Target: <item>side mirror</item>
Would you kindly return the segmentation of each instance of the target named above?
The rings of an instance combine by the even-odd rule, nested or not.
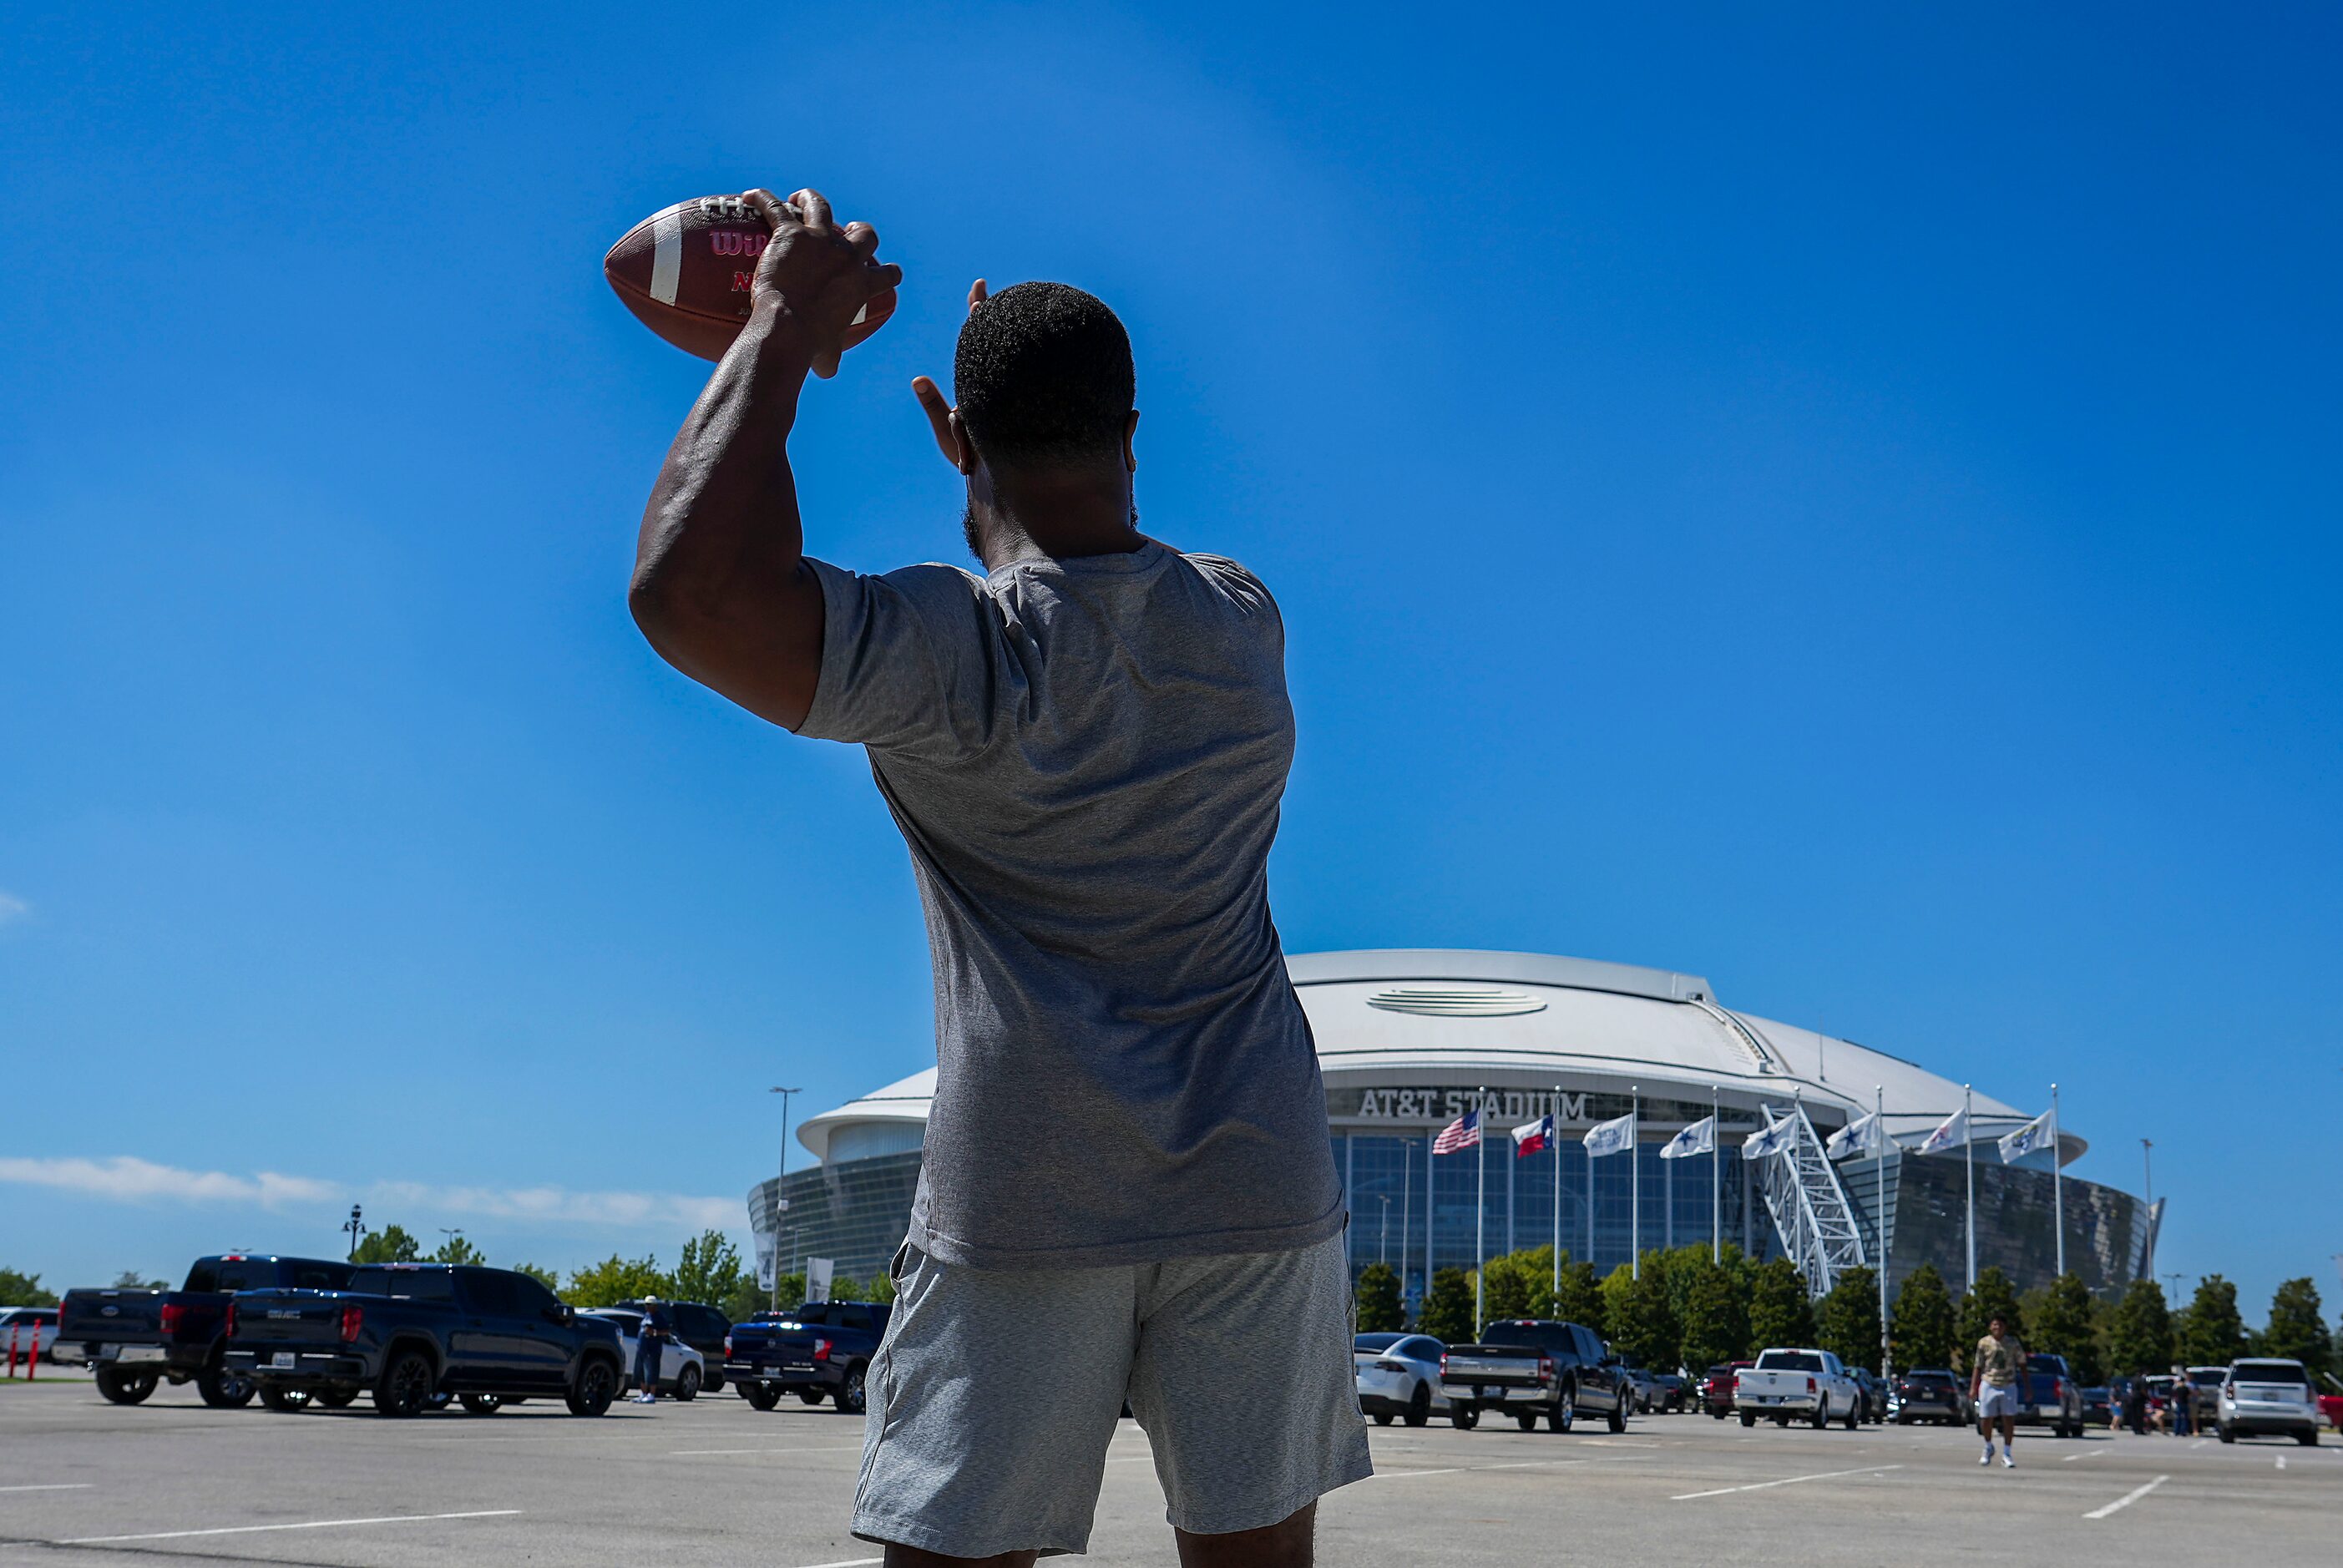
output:
[[[547,1315],[555,1322],[566,1327],[573,1325],[576,1318],[576,1309],[568,1303],[563,1302],[549,1310]]]

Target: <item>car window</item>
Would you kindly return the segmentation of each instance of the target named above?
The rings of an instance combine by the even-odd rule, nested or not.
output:
[[[685,1332],[698,1337],[713,1339],[721,1337],[729,1326],[722,1313],[712,1308],[702,1305],[691,1305],[679,1308],[679,1317]]]
[[[452,1302],[455,1295],[451,1271],[440,1268],[362,1267],[354,1272],[348,1288],[353,1293],[379,1295],[421,1302]]]
[[[2061,1358],[2046,1353],[2033,1353],[2027,1358],[2030,1372],[2055,1375],[2063,1374],[2066,1370]]]
[[[2276,1362],[2245,1362],[2235,1364],[2231,1373],[2233,1381],[2239,1383],[2280,1384],[2306,1385],[2308,1380],[2303,1368],[2298,1363]]]
[[[519,1311],[516,1293],[512,1288],[512,1276],[497,1271],[482,1269],[464,1269],[462,1272],[464,1296],[473,1310],[489,1315],[516,1316]]]
[[[867,1307],[848,1305],[834,1308],[831,1321],[836,1326],[868,1332],[872,1328],[870,1313]]]
[[[327,1262],[303,1261],[285,1266],[283,1271],[290,1288],[312,1290],[339,1290],[346,1286],[353,1271],[349,1266]]]
[[[1790,1351],[1769,1351],[1761,1355],[1756,1364],[1757,1370],[1818,1372],[1824,1370],[1819,1356],[1812,1352]]]
[[[561,1307],[558,1298],[539,1281],[527,1275],[509,1276],[516,1296],[518,1311],[523,1314],[558,1314]]]
[[[1373,1332],[1356,1335],[1354,1339],[1354,1349],[1359,1352],[1379,1352],[1399,1344],[1406,1337],[1401,1334],[1387,1332]]]
[[[198,1259],[191,1267],[182,1288],[186,1292],[206,1292],[218,1290],[218,1260],[215,1258]]]
[[[2189,1381],[2197,1387],[2217,1387],[2226,1379],[2226,1369],[2213,1368],[2191,1369],[2188,1374]]]
[[[1436,1362],[1444,1352],[1444,1345],[1439,1341],[1428,1336],[1417,1335],[1409,1337],[1400,1342],[1396,1349],[1397,1353],[1411,1358]]]

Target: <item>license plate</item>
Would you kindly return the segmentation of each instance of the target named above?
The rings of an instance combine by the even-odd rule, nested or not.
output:
[[[269,1364],[272,1369],[290,1371],[297,1369],[297,1353],[292,1352],[277,1352],[272,1354]]]
[[[117,1361],[124,1363],[159,1362],[166,1360],[166,1351],[160,1346],[126,1346],[118,1352]]]
[[[779,1375],[780,1368],[771,1364],[764,1364],[759,1369],[759,1376],[771,1377]]]
[[[1502,1389],[1494,1385],[1482,1385],[1477,1389],[1478,1396],[1483,1399],[1502,1398],[1503,1394]]]

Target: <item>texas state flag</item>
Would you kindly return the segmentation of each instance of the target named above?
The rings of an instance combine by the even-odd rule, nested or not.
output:
[[[1549,1146],[1554,1136],[1554,1119],[1549,1114],[1530,1122],[1513,1127],[1511,1131],[1512,1139],[1515,1141],[1517,1158],[1542,1151]]]

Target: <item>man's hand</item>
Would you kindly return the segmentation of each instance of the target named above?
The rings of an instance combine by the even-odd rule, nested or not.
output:
[[[773,232],[753,276],[753,307],[783,309],[800,327],[816,375],[828,379],[838,372],[843,335],[865,303],[902,281],[900,266],[875,263],[880,236],[867,222],[836,226],[829,202],[817,191],[803,188],[784,203],[769,190],[759,188],[742,194],[743,202],[764,217]]]
[[[967,472],[973,462],[954,426],[953,412],[932,378],[921,375],[914,377],[910,387],[930,423],[940,452],[960,471]],[[970,315],[988,298],[986,280],[980,277],[972,284],[967,299]]]

